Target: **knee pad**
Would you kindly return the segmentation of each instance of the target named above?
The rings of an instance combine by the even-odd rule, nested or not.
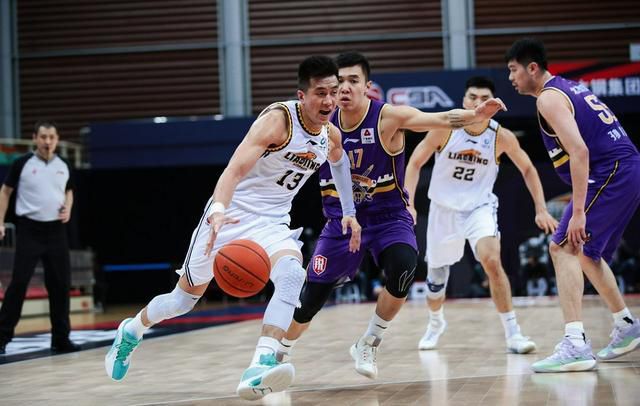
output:
[[[433,268],[429,268],[427,276],[427,285],[428,289],[427,293],[427,297],[431,299],[438,299],[443,297],[445,293],[450,271],[450,266],[443,266],[445,267]]]
[[[189,294],[176,285],[173,291],[167,294],[157,296],[147,305],[147,317],[152,323],[156,324],[163,320],[173,318],[184,314],[190,311],[195,305],[200,297]]]
[[[296,322],[303,324],[310,322],[315,315],[320,311],[330,296],[335,286],[333,283],[325,284],[321,283],[307,282],[304,286],[301,295],[301,307],[295,309],[294,315],[293,317]]]
[[[300,304],[299,300],[302,287],[306,278],[306,272],[297,258],[293,256],[288,255],[279,259],[272,270],[270,277],[274,284],[274,295],[283,301],[296,307]]]
[[[386,278],[386,283],[385,287],[390,294],[397,298],[405,298],[408,294],[414,279],[417,262],[417,253],[411,246],[404,244],[395,244],[386,249],[380,259],[380,264],[384,270]]]

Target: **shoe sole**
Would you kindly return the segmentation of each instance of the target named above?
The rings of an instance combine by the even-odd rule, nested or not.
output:
[[[110,379],[117,382],[123,380],[126,375],[126,373],[119,379],[113,377],[113,369],[115,358],[113,360],[109,360],[110,355],[115,351],[114,345],[120,335],[121,337],[121,327],[124,333],[124,326],[127,322],[131,320],[131,318],[126,318],[128,319],[123,320],[118,327],[114,341],[107,354],[105,357],[105,368],[106,372]],[[131,358],[129,361],[129,368],[131,365]]]
[[[271,393],[279,392],[283,391],[290,386],[294,379],[295,373],[295,369],[292,364],[286,363],[273,368],[262,375],[260,384],[255,386],[251,386],[246,382],[255,380],[257,377],[253,377],[245,381],[240,383],[236,391],[238,396],[246,400],[258,400]]]
[[[609,360],[617,358],[627,354],[639,348],[640,346],[640,337],[631,341],[631,343],[625,347],[613,349],[607,354],[601,357],[600,353],[597,354],[598,358],[602,360]]]
[[[350,354],[352,358],[356,363],[354,367],[357,373],[358,373],[368,378],[372,379],[376,379],[377,375],[377,371],[373,371],[361,369],[358,369],[357,364],[357,357],[358,359],[356,346],[357,345],[353,344],[350,349]]]
[[[534,372],[543,373],[566,372],[574,372],[589,371],[595,369],[597,364],[596,360],[586,360],[584,361],[580,361],[574,362],[567,364],[561,365],[555,368],[534,367],[536,366],[534,365],[531,367]]]

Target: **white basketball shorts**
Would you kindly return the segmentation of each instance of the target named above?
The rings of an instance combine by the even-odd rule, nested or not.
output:
[[[430,205],[428,218],[426,260],[430,268],[435,268],[453,265],[461,259],[464,253],[464,244],[467,239],[477,259],[476,248],[477,243],[481,238],[491,236],[499,238],[500,236],[497,221],[497,213],[498,203],[497,199],[493,202],[482,205],[471,211],[456,211],[440,205],[432,201]]]
[[[214,259],[219,249],[229,242],[238,239],[249,239],[261,245],[269,256],[283,249],[300,251],[303,243],[298,239],[303,229],[291,230],[288,225],[288,218],[275,218],[263,216],[242,210],[232,205],[224,214],[240,221],[236,224],[225,224],[217,236],[212,252],[208,257],[204,253],[210,234],[210,226],[207,220],[207,214],[211,203],[210,199],[192,236],[183,267],[175,271],[180,275],[185,275],[191,287],[209,283],[214,276],[213,269]]]

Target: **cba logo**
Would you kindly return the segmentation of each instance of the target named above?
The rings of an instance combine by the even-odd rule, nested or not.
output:
[[[454,104],[450,97],[438,86],[421,86],[419,87],[410,87],[392,88],[387,91],[387,101],[392,104],[397,105],[409,105],[416,108],[420,108],[429,109],[439,107],[449,108],[454,106]]]

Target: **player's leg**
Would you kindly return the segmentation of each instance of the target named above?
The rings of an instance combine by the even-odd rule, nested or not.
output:
[[[284,337],[281,341],[278,353],[278,360],[285,360],[291,357],[293,349],[297,341],[309,327],[313,318],[322,308],[330,296],[335,286],[335,283],[320,283],[307,281],[303,287],[300,299],[301,303],[300,307],[295,309],[292,321]]]
[[[385,273],[386,279],[386,285],[378,297],[375,311],[364,334],[360,338],[350,349],[351,355],[354,359],[356,372],[373,379],[377,377],[377,364],[376,359],[377,351],[385,332],[389,327],[392,320],[400,310],[405,301],[413,281],[417,260],[417,250],[415,240],[415,236],[410,228],[394,225],[384,227],[395,240],[380,252],[374,246],[372,252],[378,263]],[[382,233],[383,228],[379,229],[377,242],[384,243],[385,234]]]
[[[521,334],[520,327],[517,321],[516,315],[512,305],[511,286],[508,278],[501,263],[500,254],[500,243],[497,237],[491,236],[487,236],[479,239],[475,245],[475,253],[489,279],[491,296],[497,309],[504,329],[507,348],[510,352],[523,354],[531,352],[536,349],[535,343]]]
[[[633,165],[622,161],[617,173],[594,204],[588,214],[591,221],[588,228],[592,236],[591,240],[585,244],[583,251],[579,258],[583,271],[606,303],[613,316],[614,326],[611,336],[611,342],[597,354],[600,359],[608,360],[622,356],[640,347],[640,321],[634,317],[626,305],[617,285],[615,277],[607,262],[610,261],[621,240],[625,229],[640,204],[640,163]],[[615,222],[610,221],[611,207],[615,207]],[[634,172],[633,167],[637,166]]]
[[[343,235],[340,221],[330,220],[325,225],[314,248],[314,252],[307,267],[307,279],[300,298],[301,306],[295,310],[292,322],[285,336],[281,341],[281,345],[278,354],[281,359],[285,359],[291,355],[293,348],[297,341],[310,325],[312,319],[323,306],[330,296],[337,282],[348,279],[353,280],[364,255],[367,249],[370,238],[366,227],[362,229],[361,249],[354,253],[349,252],[349,235]]]
[[[443,307],[446,289],[450,273],[450,267],[461,259],[464,253],[464,247],[465,241],[461,224],[456,211],[444,208],[432,202],[429,211],[429,217],[427,229],[427,239],[426,260],[428,265],[427,282],[427,303],[429,310],[429,318],[427,328],[418,345],[419,350],[430,350],[436,348],[439,339],[446,329],[447,324],[444,316]]]
[[[131,365],[131,357],[133,352],[141,342],[144,333],[153,325],[167,319],[173,318],[186,313],[192,309],[205,291],[210,281],[213,277],[213,262],[214,254],[208,257],[203,254],[209,237],[209,226],[206,221],[206,215],[208,208],[209,202],[192,236],[183,267],[177,271],[181,276],[174,289],[169,293],[154,297],[145,307],[132,318],[127,318],[120,323],[113,343],[105,358],[105,368],[110,378],[117,381],[124,379]],[[218,237],[220,242],[228,241],[223,238]],[[216,245],[220,245],[217,240]]]

